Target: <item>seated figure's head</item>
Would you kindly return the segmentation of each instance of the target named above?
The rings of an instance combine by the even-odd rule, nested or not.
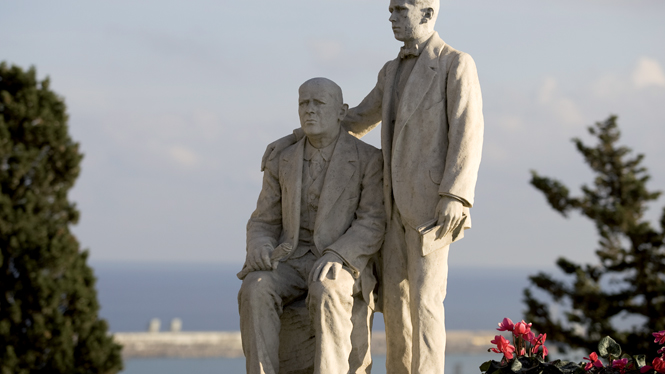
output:
[[[344,104],[341,88],[334,82],[326,78],[312,78],[301,85],[299,89],[299,114],[301,126],[305,134],[314,146],[320,145],[325,146],[335,139],[339,133],[342,119],[346,116],[348,105]]]

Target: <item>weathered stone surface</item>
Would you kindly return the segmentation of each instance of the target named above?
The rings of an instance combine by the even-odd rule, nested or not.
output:
[[[304,296],[303,297],[284,308],[281,318],[281,327],[279,343],[280,374],[308,374],[313,373],[314,369],[315,342],[315,334],[306,305]]]

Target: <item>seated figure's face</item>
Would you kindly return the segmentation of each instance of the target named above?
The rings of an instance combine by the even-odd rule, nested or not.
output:
[[[339,130],[341,118],[343,119],[345,112],[340,94],[335,93],[335,87],[329,82],[322,79],[320,80],[311,80],[303,84],[299,90],[299,114],[301,126],[303,130],[308,137],[312,137],[331,136],[336,134]]]

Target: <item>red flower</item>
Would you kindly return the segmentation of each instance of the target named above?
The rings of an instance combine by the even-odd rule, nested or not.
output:
[[[665,356],[665,347],[663,347],[657,351],[657,353],[662,355]],[[665,358],[664,356],[663,358]]]
[[[526,337],[530,331],[531,323],[528,324],[523,320],[514,325],[513,333],[515,336],[519,336]]]
[[[602,368],[603,366],[602,362],[598,359],[598,357],[597,353],[593,352],[588,356],[590,357],[584,357],[584,359],[591,361],[585,365],[585,370],[589,370],[593,367],[595,367]]]
[[[654,341],[655,343],[664,344],[665,344],[665,330],[661,331],[652,333],[652,335],[656,338]]]
[[[537,352],[539,347],[542,346],[544,346],[544,343],[546,339],[547,334],[539,334],[537,338],[533,338],[529,340],[531,344],[532,344],[534,345],[533,349],[533,353],[535,353]]]
[[[523,338],[527,341],[533,345],[537,344],[536,343],[535,334],[531,331]]]
[[[504,318],[502,322],[498,324],[499,328],[496,330],[501,331],[510,331],[512,332],[514,328],[514,323],[508,318]]]
[[[491,341],[492,344],[496,344],[498,348],[491,348],[492,351],[496,353],[503,353],[507,359],[513,359],[513,352],[515,351],[515,347],[509,344],[509,341],[501,335],[496,335],[494,340]]]
[[[653,369],[657,372],[663,374],[665,374],[665,359],[664,359],[661,357],[657,357],[652,361]]]
[[[653,367],[648,365],[646,365],[641,368],[640,369],[640,373],[644,374],[645,373],[650,371],[653,370]]]

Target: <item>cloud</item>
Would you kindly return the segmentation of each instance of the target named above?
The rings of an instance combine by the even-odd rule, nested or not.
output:
[[[189,168],[197,166],[199,163],[199,156],[191,150],[183,146],[174,146],[169,149],[169,154],[174,161],[179,165],[183,167]]]
[[[558,83],[556,79],[552,77],[546,77],[538,91],[538,100],[541,105],[548,109],[549,112],[554,115],[563,123],[567,125],[581,125],[585,123],[585,119],[577,105],[573,100],[563,95],[558,88]]]
[[[311,40],[308,44],[309,48],[315,59],[319,62],[333,62],[337,60],[341,57],[343,49],[341,42],[337,40],[327,39],[317,39],[315,40]]]
[[[657,60],[642,56],[639,60],[632,74],[632,81],[634,86],[639,89],[646,88],[652,86],[661,87],[665,87],[665,74]]]

